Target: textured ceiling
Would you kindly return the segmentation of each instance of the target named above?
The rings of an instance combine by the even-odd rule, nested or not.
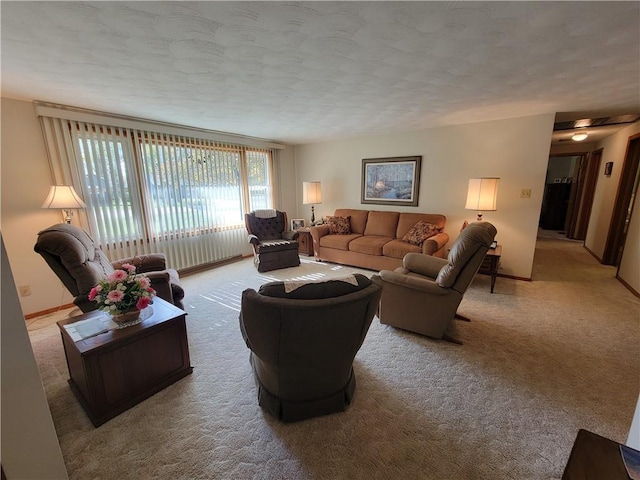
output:
[[[586,111],[604,114],[640,112],[640,2],[174,2],[1,2],[2,95],[9,98],[33,99],[293,143],[312,142],[348,136],[394,132],[553,112],[570,112],[576,118]]]

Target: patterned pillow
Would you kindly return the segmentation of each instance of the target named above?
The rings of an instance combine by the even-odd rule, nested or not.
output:
[[[402,241],[410,243],[416,245],[420,246],[427,239],[441,232],[443,228],[427,222],[420,221],[417,223],[403,236]]]
[[[345,217],[333,216],[328,216],[327,218],[329,229],[329,234],[335,234],[342,235],[351,234],[350,216]]]

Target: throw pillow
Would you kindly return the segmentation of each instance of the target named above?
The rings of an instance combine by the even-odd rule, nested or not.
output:
[[[403,236],[402,241],[410,243],[416,245],[420,246],[427,239],[441,232],[442,228],[430,223],[422,221],[420,221],[417,223]]]
[[[342,235],[351,234],[350,217],[328,216],[327,218],[329,230],[329,234],[335,234]]]

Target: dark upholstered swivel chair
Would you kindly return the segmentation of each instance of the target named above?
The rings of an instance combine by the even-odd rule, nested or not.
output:
[[[85,230],[70,224],[57,224],[39,232],[34,250],[43,257],[71,294],[75,296],[74,302],[84,313],[97,309],[97,303],[88,300],[88,292],[102,279],[127,262],[135,266],[137,273],[146,273],[159,297],[183,309],[184,289],[180,286],[178,273],[172,269],[166,269],[164,255],[159,253],[142,255],[110,262],[100,248]]]
[[[245,223],[248,234],[248,239],[254,250],[254,262],[259,272],[264,272],[272,270],[291,267],[300,265],[297,240],[299,233],[288,230],[286,213],[275,210],[258,210],[245,215]]]
[[[465,292],[479,269],[488,250],[497,232],[494,226],[487,222],[475,222],[464,228],[454,243],[446,260],[436,257],[415,253],[408,253],[403,259],[403,266],[393,271],[380,271],[384,286],[380,307],[379,318],[381,323],[439,339],[454,340],[444,335],[453,318]]]
[[[291,422],[342,411],[349,405],[354,394],[356,384],[353,361],[364,340],[377,309],[382,289],[380,278],[375,274],[371,280],[359,273],[347,278],[358,285],[337,280],[309,283],[286,294],[287,282],[273,282],[263,285],[257,292],[249,288],[242,293],[240,327],[247,346],[251,350],[250,359],[258,389],[258,403],[267,412],[284,422]]]

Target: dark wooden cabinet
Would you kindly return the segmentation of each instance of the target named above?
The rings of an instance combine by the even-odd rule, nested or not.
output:
[[[70,376],[69,382],[70,386],[91,420],[96,427],[163,389],[192,372],[186,333],[185,312],[159,298],[155,298],[150,316],[139,324],[107,332],[75,342],[64,326],[105,314],[97,311],[58,322],[61,333]]]

